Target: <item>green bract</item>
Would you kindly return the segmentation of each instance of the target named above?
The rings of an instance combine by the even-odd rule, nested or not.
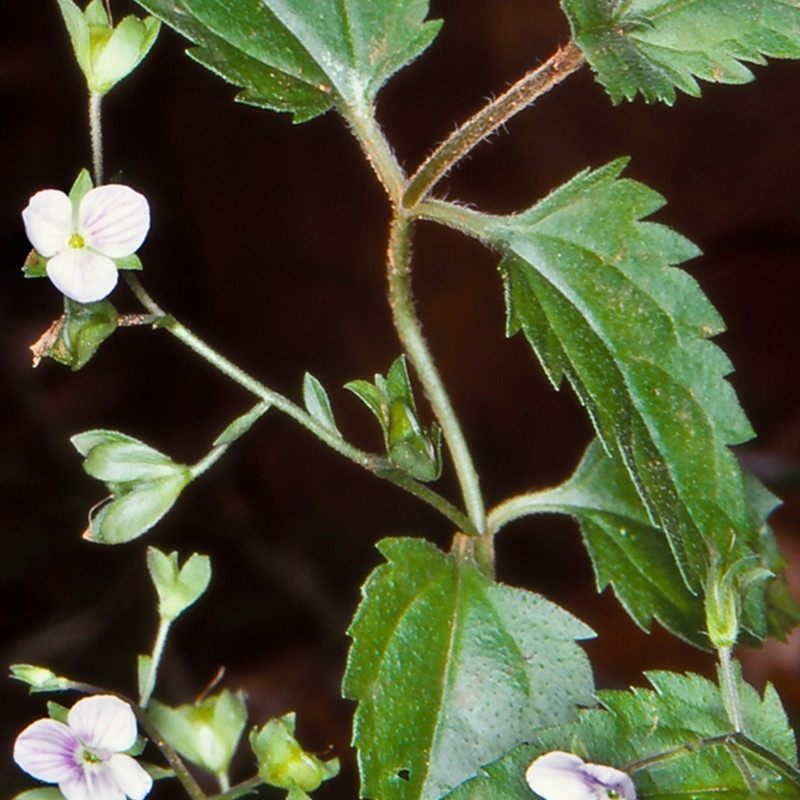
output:
[[[106,544],[117,544],[129,541],[148,531],[169,510],[193,476],[187,466],[176,463],[162,453],[134,438],[115,431],[95,430],[73,436],[71,442],[85,458],[83,466],[88,474],[105,482],[111,494],[110,500],[93,513],[89,528],[84,535],[91,541]]]
[[[200,597],[208,587],[211,577],[211,564],[208,556],[193,553],[185,562],[182,567],[179,566],[177,553],[173,552],[167,555],[152,546],[147,549],[147,566],[159,598],[159,616],[163,619],[174,620]]]
[[[126,17],[115,27],[111,25],[102,0],[92,0],[83,12],[72,0],[57,0],[70,37],[77,61],[86,79],[90,93],[103,96],[140,64],[154,43],[160,29],[160,22],[151,16],[141,20],[131,15]]]
[[[10,666],[11,677],[29,685],[31,693],[61,691],[67,690],[72,687],[72,682],[65,678],[57,676],[52,670],[39,666],[27,664],[14,664]]]
[[[136,0],[142,6],[197,44],[188,54],[228,81],[243,88],[237,99],[250,104],[292,113],[298,123],[322,114],[335,105],[347,116],[353,108],[362,110],[371,103],[385,81],[425,49],[438,32],[440,22],[424,22],[428,9],[428,0],[288,0]]]
[[[225,690],[219,694],[206,698],[200,702],[172,708],[153,700],[148,707],[148,713],[159,731],[172,746],[184,757],[216,775],[227,775],[233,757],[246,724],[247,714],[244,693]]]
[[[339,760],[336,758],[324,761],[317,756],[305,751],[294,736],[295,726],[295,713],[290,713],[278,718],[272,719],[260,729],[254,728],[250,735],[250,743],[258,762],[259,777],[269,785],[289,790],[289,798],[300,800],[307,797],[307,793],[315,790],[325,781],[336,776],[339,771]]]

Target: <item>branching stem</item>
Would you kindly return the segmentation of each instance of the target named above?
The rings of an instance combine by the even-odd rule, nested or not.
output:
[[[411,220],[403,211],[398,211],[392,223],[387,258],[387,275],[390,305],[396,330],[429,400],[454,462],[466,508],[473,527],[482,535],[485,531],[485,511],[477,474],[464,436],[448,395],[424,338],[419,321],[414,310],[410,281],[410,270]]]
[[[536,69],[527,73],[504,93],[482,109],[458,128],[424,161],[410,181],[403,199],[403,205],[409,209],[414,208],[450,169],[476,146],[518,113],[581,67],[585,61],[583,53],[575,43],[570,43],[561,48],[546,62]]]
[[[421,483],[393,469],[387,459],[361,450],[348,443],[337,433],[319,422],[306,411],[283,395],[266,386],[219,353],[167,313],[150,297],[136,276],[127,271],[124,276],[131,289],[147,311],[158,319],[157,327],[165,329],[218,370],[268,405],[274,407],[296,421],[334,450],[368,471],[404,489],[436,509],[463,531],[475,533],[476,529],[469,518],[444,498]],[[213,450],[209,457],[215,458]]]

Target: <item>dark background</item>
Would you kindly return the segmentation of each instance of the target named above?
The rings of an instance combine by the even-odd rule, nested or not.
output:
[[[353,759],[347,747],[352,704],[338,698],[347,642],[343,632],[359,598],[358,587],[379,559],[373,543],[387,535],[424,535],[446,548],[452,531],[434,512],[334,455],[285,417],[272,412],[184,497],[150,536],[122,548],[95,547],[80,540],[88,508],[103,496],[101,486],[84,475],[68,436],[95,427],[117,427],[184,461],[198,460],[224,425],[253,402],[165,333],[133,330],[117,332],[88,367],[76,375],[50,361],[31,371],[28,347],[60,312],[60,298],[48,281],[23,281],[19,268],[28,250],[19,215],[33,191],[48,187],[68,188],[80,168],[89,164],[84,88],[54,2],[4,3],[0,40],[0,376],[0,669],[18,660],[49,665],[61,673],[134,694],[134,654],[149,650],[155,627],[153,595],[144,567],[145,546],[212,553],[215,573],[209,594],[175,626],[158,694],[167,703],[189,702],[226,666],[224,685],[250,693],[254,722],[296,709],[301,737],[312,750],[332,746],[345,762],[345,777],[324,790],[327,797],[355,797]],[[354,140],[333,113],[299,127],[283,116],[232,103],[234,90],[185,57],[180,37],[165,29],[146,65],[112,92],[105,103],[106,168],[149,196],[154,224],[143,250],[146,285],[162,305],[228,356],[278,390],[299,399],[303,371],[310,370],[329,388],[341,427],[360,446],[379,449],[379,434],[355,398],[337,388],[349,380],[385,371],[399,351],[383,297],[383,256],[388,207]],[[732,379],[760,437],[738,452],[787,502],[773,519],[786,551],[800,559],[800,497],[794,477],[800,464],[800,386],[797,355],[800,246],[800,64],[772,63],[747,87],[705,86],[702,101],[680,95],[673,109],[636,102],[613,108],[586,68],[482,146],[441,185],[440,192],[496,213],[526,207],[581,169],[631,154],[629,174],[663,193],[671,204],[657,215],[699,244],[706,255],[689,266],[730,325],[720,341],[738,369]],[[470,440],[488,502],[568,476],[592,433],[570,391],[552,392],[521,337],[504,340],[502,295],[493,255],[454,233],[423,225],[417,236],[415,284],[419,313]],[[447,21],[434,47],[382,91],[378,115],[404,166],[411,170],[454,125],[569,38],[556,0],[431,0],[431,14]],[[607,592],[598,601],[576,528],[567,520],[544,518],[509,526],[498,543],[499,576],[562,602],[601,633],[588,647],[602,688],[641,683],[644,668],[694,669],[710,676],[712,661],[657,630],[649,638],[630,623]],[[29,784],[10,762],[12,736],[44,710],[19,684],[1,684],[0,789],[6,797]],[[800,720],[799,654],[790,646],[743,654],[751,681],[776,680],[795,720]],[[137,308],[122,288],[113,298],[124,311]],[[117,20],[134,8],[131,3],[113,0]],[[441,489],[457,497],[451,476]]]

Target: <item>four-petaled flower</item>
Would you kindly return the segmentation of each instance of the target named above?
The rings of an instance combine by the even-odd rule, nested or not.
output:
[[[136,719],[130,706],[115,696],[99,695],[81,699],[69,711],[66,724],[54,719],[40,719],[30,725],[17,736],[14,748],[14,760],[28,774],[47,783],[55,783],[67,800],[122,800],[126,797],[142,800],[152,788],[152,777],[130,756],[125,754],[136,742],[137,734]]]
[[[628,774],[612,767],[585,762],[577,756],[570,753],[559,751],[551,751],[534,760],[527,770],[526,779],[533,791],[546,800],[636,800],[636,794],[633,782]]]
[[[117,266],[113,260],[133,255],[143,242],[149,229],[150,221],[149,205],[145,197],[128,186],[109,184],[96,187],[87,192],[75,207],[69,197],[59,190],[47,189],[34,194],[22,214],[27,236],[34,248],[47,262],[47,275],[63,294],[81,304],[101,300],[113,290],[117,282]]]

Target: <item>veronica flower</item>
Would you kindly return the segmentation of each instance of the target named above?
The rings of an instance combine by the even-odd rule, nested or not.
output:
[[[20,733],[14,744],[14,761],[28,774],[46,783],[55,783],[67,800],[140,800],[148,794],[152,786],[151,776],[130,756],[124,753],[136,743],[137,733],[136,720],[130,705],[113,696],[99,695],[81,699],[69,711],[66,724],[51,718],[37,720]]]
[[[34,194],[22,214],[27,236],[34,248],[47,262],[47,275],[58,289],[68,297],[80,303],[94,302],[105,298],[116,286],[118,274],[114,260],[133,255],[143,242],[149,229],[150,221],[149,205],[145,197],[126,185],[109,184],[90,189],[75,206],[68,195],[58,190],[48,189]]]
[[[536,758],[526,771],[526,779],[532,790],[545,800],[637,800],[633,781],[627,773],[608,766],[589,763],[570,753],[559,751],[553,751]]]

